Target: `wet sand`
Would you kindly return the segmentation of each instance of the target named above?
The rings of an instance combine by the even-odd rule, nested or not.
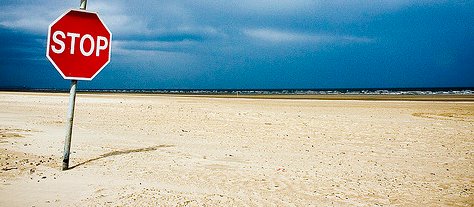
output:
[[[196,97],[164,95],[111,94],[78,94],[72,143],[71,170],[60,171],[63,150],[68,94],[0,92],[0,206],[264,206],[474,206],[474,102],[437,99],[421,101],[272,99]]]

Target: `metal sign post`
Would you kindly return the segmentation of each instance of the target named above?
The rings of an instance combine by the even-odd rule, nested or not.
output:
[[[69,162],[71,143],[73,124],[74,115],[75,101],[76,96],[77,80],[71,80],[71,84],[69,102],[69,106],[67,116],[67,123],[65,140],[64,153],[63,159],[62,168],[63,171],[68,169],[69,167]],[[81,0],[80,7],[81,10],[86,10],[87,0]]]
[[[62,170],[67,170],[69,167],[69,158],[70,154],[71,142],[73,123],[74,116],[75,100],[76,96],[77,80],[71,80],[71,84],[69,102],[69,106],[67,116],[67,122],[66,133],[64,151],[63,161],[62,166]]]
[[[81,0],[80,7],[81,10],[86,10],[87,2],[87,0]]]

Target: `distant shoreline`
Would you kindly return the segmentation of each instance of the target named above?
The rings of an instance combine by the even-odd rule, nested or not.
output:
[[[122,96],[165,96],[184,97],[207,98],[225,98],[248,99],[265,99],[308,100],[353,100],[376,101],[443,101],[466,102],[474,102],[474,94],[407,94],[333,94],[237,94],[192,94],[170,93],[147,93],[113,92],[83,91],[79,91],[78,94],[87,95],[99,95]],[[50,94],[67,95],[68,91],[56,91],[52,92],[48,91],[4,91],[0,90],[0,93],[11,93]]]
[[[238,95],[240,96],[232,95],[178,95],[176,96],[191,97],[221,98],[236,98],[259,99],[286,99],[309,100],[364,100],[371,101],[369,100],[378,101],[449,101],[470,102],[474,102],[474,94],[466,95],[452,95],[448,94],[432,95],[363,95],[365,94],[357,95],[350,95],[346,94],[336,95],[329,94],[325,95],[300,95],[296,94],[290,95]]]
[[[159,94],[187,94],[210,95],[222,94],[259,95],[269,94],[273,95],[277,94],[290,95],[296,94],[297,95],[307,95],[346,94],[356,95],[360,94],[377,95],[381,94],[400,95],[420,95],[443,94],[474,94],[474,87],[436,87],[432,88],[299,88],[263,89],[254,89],[250,88],[238,89],[229,88],[219,89],[172,89],[97,89],[88,89],[78,88],[78,91],[84,92],[103,93],[136,93]],[[69,92],[69,88],[37,88],[15,87],[0,88],[0,91],[31,92],[49,92],[53,93],[60,92]]]

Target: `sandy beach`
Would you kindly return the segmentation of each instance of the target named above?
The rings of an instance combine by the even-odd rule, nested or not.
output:
[[[193,97],[165,95],[116,94],[78,94],[72,142],[71,170],[60,171],[63,153],[68,93],[34,93],[0,92],[0,206],[474,206],[474,101],[407,101],[268,99]]]

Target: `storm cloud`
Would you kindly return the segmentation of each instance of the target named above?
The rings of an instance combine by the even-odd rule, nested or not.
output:
[[[93,81],[80,83],[81,88],[311,88],[330,88],[445,87],[474,87],[474,78],[474,6],[472,1],[389,0],[381,1],[358,0],[348,1],[339,0],[327,1],[318,0],[274,1],[265,0],[215,1],[102,1],[88,0],[88,10],[97,11],[113,33],[112,61]],[[60,76],[45,57],[47,28],[49,24],[68,9],[79,7],[79,1],[25,1],[3,1],[0,11],[0,37],[2,41],[0,48],[0,87],[65,88],[69,83]]]

